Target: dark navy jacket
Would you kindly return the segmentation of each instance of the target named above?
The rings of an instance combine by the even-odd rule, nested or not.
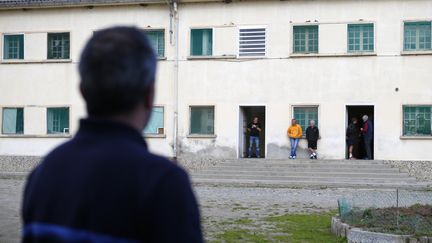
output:
[[[166,159],[147,152],[146,144],[139,132],[124,124],[100,120],[88,119],[81,121],[79,130],[75,137],[48,154],[44,160],[30,175],[25,189],[22,208],[23,227],[23,242],[185,242],[189,243],[202,242],[199,213],[196,200],[191,188],[189,178],[185,171]]]

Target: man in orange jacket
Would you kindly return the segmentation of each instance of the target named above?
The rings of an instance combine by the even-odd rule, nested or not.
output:
[[[290,139],[291,151],[289,159],[296,159],[296,152],[299,140],[302,136],[302,129],[300,125],[298,125],[295,118],[294,119],[293,117],[291,126],[288,129],[288,136]]]

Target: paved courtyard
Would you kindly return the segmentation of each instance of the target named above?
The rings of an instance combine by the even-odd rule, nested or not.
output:
[[[349,198],[358,193],[366,193],[373,196],[382,194],[385,190],[338,189],[299,189],[277,188],[259,188],[208,186],[199,186],[194,188],[201,208],[203,227],[205,236],[208,241],[217,241],[219,235],[226,230],[232,227],[236,227],[235,222],[255,222],[254,225],[248,223],[248,227],[254,227],[258,229],[268,227],[262,219],[271,216],[304,213],[317,213],[326,212],[337,209],[337,199],[343,197]],[[20,215],[19,211],[20,207],[22,191],[24,184],[24,180],[0,179],[0,242],[4,243],[15,242],[19,242],[20,236]]]

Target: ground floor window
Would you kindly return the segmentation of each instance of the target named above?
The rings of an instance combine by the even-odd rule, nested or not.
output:
[[[24,114],[23,108],[3,108],[2,125],[2,133],[5,134],[23,134],[24,130],[24,121],[23,112]]]
[[[190,134],[193,135],[213,135],[214,133],[214,106],[191,106],[190,109]]]
[[[304,133],[306,129],[309,125],[310,120],[314,120],[315,121],[315,125],[318,126],[318,106],[300,106],[298,107],[294,107],[293,110],[293,116],[297,121],[297,122],[302,128],[302,129]]]
[[[432,119],[431,114],[432,107],[431,105],[427,106],[420,106],[405,105],[403,108],[403,135],[410,136],[432,136],[432,126],[431,121]]]
[[[149,135],[153,135],[157,134],[161,135],[164,134],[164,107],[156,106],[157,107],[153,107],[151,117],[145,129],[144,130],[144,134]]]
[[[61,107],[59,108],[47,108],[47,133],[50,134],[69,133],[69,108],[67,107]]]

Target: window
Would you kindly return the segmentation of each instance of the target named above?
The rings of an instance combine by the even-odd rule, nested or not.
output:
[[[374,25],[372,24],[348,24],[348,52],[373,52],[374,50]]]
[[[412,51],[431,50],[431,22],[404,22],[404,51]]]
[[[431,114],[432,106],[403,106],[403,135],[410,136],[431,136],[432,134],[431,129],[432,131]]]
[[[65,107],[61,107],[63,108],[48,108],[47,111],[47,130],[48,134],[58,134],[69,133],[69,108]]]
[[[213,135],[214,133],[214,107],[204,106],[196,106],[190,108],[191,125],[190,126],[190,134],[205,135]]]
[[[23,108],[3,108],[3,112],[2,129],[3,134],[23,134],[24,128]]]
[[[21,35],[4,35],[4,54],[3,58],[6,59],[23,59],[24,57],[24,35],[20,34]]]
[[[294,107],[293,110],[293,115],[297,122],[302,128],[302,129],[304,133],[306,129],[309,125],[310,120],[314,120],[315,121],[315,125],[318,126],[318,107]]]
[[[150,41],[158,57],[164,57],[165,55],[165,49],[164,51],[165,45],[164,30],[145,30],[144,32]]]
[[[266,28],[239,28],[239,56],[266,56]]]
[[[161,135],[164,134],[164,108],[162,107],[153,107],[151,117],[145,129],[144,130],[144,134],[157,134]]]
[[[211,56],[213,47],[212,48],[213,40],[213,33],[212,29],[192,29],[191,32],[191,56]]]
[[[293,52],[296,53],[318,53],[318,26],[316,25],[312,25],[308,26],[294,26],[293,29],[294,35],[293,48]]]
[[[70,34],[68,33],[48,33],[48,59],[69,59],[70,53]]]

